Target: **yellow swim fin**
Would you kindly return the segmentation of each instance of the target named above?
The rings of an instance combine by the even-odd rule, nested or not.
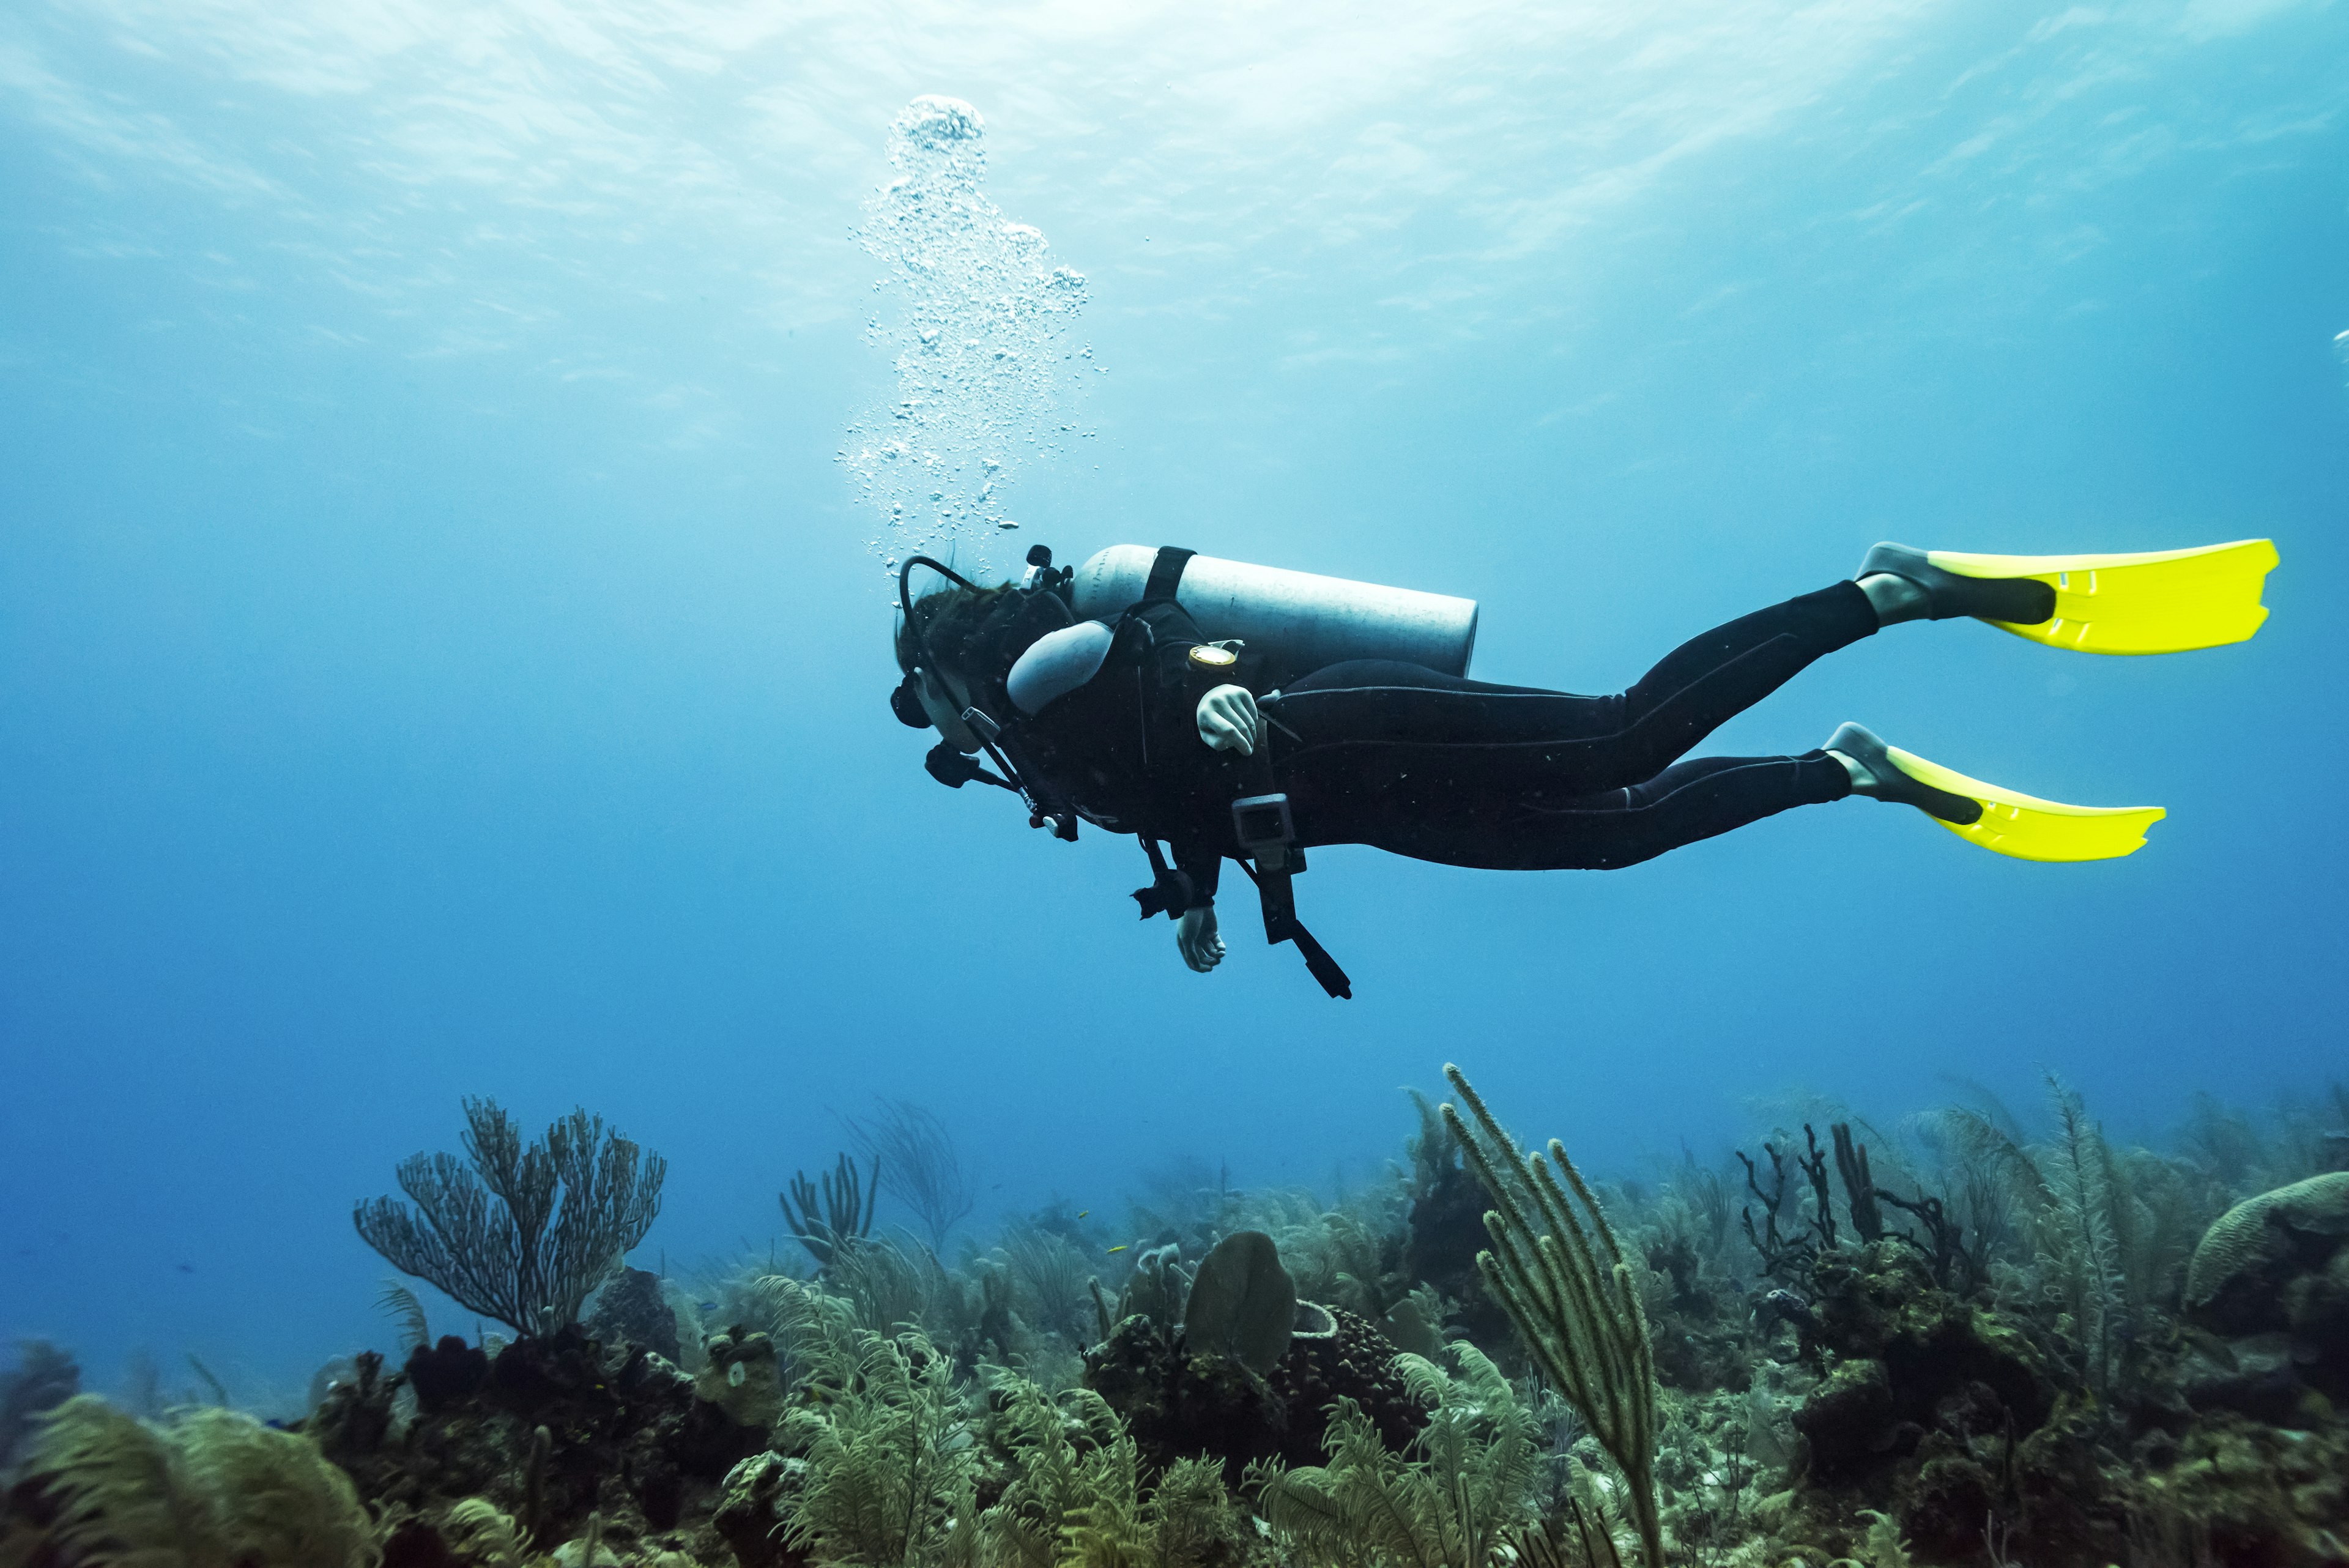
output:
[[[1839,727],[1824,748],[1855,761],[1877,781],[1873,792],[1879,800],[1915,806],[1956,835],[1992,852],[2022,859],[2061,862],[2117,858],[2142,847],[2147,828],[2167,815],[2161,807],[2097,808],[2052,802],[1979,781],[1886,743],[1860,724],[1847,723]]]
[[[2208,648],[2248,640],[2268,617],[2261,601],[2265,576],[2280,560],[2271,540],[2257,539],[2181,550],[2151,553],[2026,556],[1931,551],[1925,557],[1933,566],[1961,576],[1991,579],[2036,579],[2055,589],[2054,615],[2036,624],[2017,624],[1993,618],[1989,623],[2023,638],[2062,649],[2112,655],[2145,655]]]
[[[2146,831],[2167,815],[2162,807],[2096,808],[2047,801],[1971,778],[1889,745],[1886,753],[1903,773],[1932,788],[1970,798],[1982,806],[1981,817],[1969,825],[1934,818],[1958,836],[1996,853],[2027,860],[2074,861],[2117,858],[2144,846]]]

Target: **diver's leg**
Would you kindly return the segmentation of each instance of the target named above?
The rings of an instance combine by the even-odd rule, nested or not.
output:
[[[1609,856],[1600,867],[1630,865],[1800,805],[1834,802],[1854,793],[1849,772],[1839,756],[1815,750],[1798,756],[1692,759],[1677,763],[1652,779],[1618,792],[1625,800],[1621,809],[1602,812],[1591,830]]]
[[[1875,633],[1878,615],[1867,592],[1848,580],[1731,621],[1682,644],[1622,694],[1588,696],[1470,681],[1414,666],[1356,660],[1313,672],[1263,704],[1276,729],[1275,759],[1330,746],[1348,748],[1359,766],[1372,772],[1461,768],[1472,761],[1458,754],[1470,748],[1476,774],[1572,795],[1651,778],[1729,719],[1768,694],[1816,659]]]
[[[1732,717],[1760,701],[1820,657],[1874,634],[1880,625],[1878,608],[1867,589],[1847,580],[1714,628],[1675,649],[1623,694],[1614,763],[1616,779],[1651,779]]]
[[[1359,843],[1432,862],[1495,869],[1609,869],[1630,866],[1798,805],[1832,802],[1854,794],[1851,771],[1833,753],[1816,751],[1792,757],[1713,757],[1680,762],[1640,784],[1574,795],[1553,795],[1454,778],[1435,786],[1409,776],[1373,781],[1340,776],[1325,765],[1309,768],[1291,785],[1293,799],[1302,794],[1298,825],[1307,844]]]
[[[1757,701],[1813,659],[1873,634],[1878,624],[1877,607],[1860,586],[1847,580],[1725,623],[1682,644],[1623,693],[1592,696],[1477,681],[1392,660],[1352,660],[1325,668],[1292,682],[1276,696],[1296,744],[1375,742],[1454,745],[1538,745],[1607,740],[1670,709],[1705,708],[1705,732]],[[1627,776],[1645,778],[1657,770],[1652,767]]]

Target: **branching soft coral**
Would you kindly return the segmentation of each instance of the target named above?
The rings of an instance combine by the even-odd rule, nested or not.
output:
[[[852,1563],[876,1568],[905,1568],[969,1561],[978,1457],[947,1360],[916,1332],[888,1339],[862,1328],[843,1336],[826,1332],[836,1325],[818,1324],[820,1332],[795,1345],[806,1379],[822,1397],[788,1413],[783,1427],[787,1445],[802,1449],[806,1469],[803,1485],[789,1496],[784,1521],[790,1543],[819,1563]]]
[[[379,1559],[372,1527],[347,1475],[326,1460],[311,1439],[221,1408],[195,1409],[161,1427],[142,1421],[91,1396],[79,1396],[47,1418],[28,1459],[27,1472],[59,1509],[48,1539],[68,1561],[104,1563],[114,1568],[371,1568]]]
[[[1397,1369],[1433,1411],[1407,1458],[1387,1449],[1372,1423],[1351,1400],[1340,1400],[1324,1438],[1330,1458],[1324,1466],[1286,1469],[1268,1460],[1251,1467],[1247,1476],[1266,1520],[1312,1563],[1339,1568],[1489,1568],[1510,1536],[1532,1518],[1540,1456],[1534,1422],[1491,1362],[1471,1345],[1454,1345],[1457,1376],[1416,1355],[1397,1356]]]

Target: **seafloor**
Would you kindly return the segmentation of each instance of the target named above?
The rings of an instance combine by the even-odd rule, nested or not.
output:
[[[0,1568],[564,1564],[867,1565],[871,1568],[1563,1568],[1574,1564],[2319,1564],[2349,1557],[2349,1090],[2251,1116],[2203,1099],[2165,1147],[2119,1147],[2060,1084],[2027,1127],[1987,1099],[1881,1127],[1828,1106],[1730,1158],[1585,1188],[1560,1153],[1525,1163],[1458,1084],[1452,1116],[1429,1103],[1388,1178],[1337,1198],[1229,1188],[1210,1169],[1163,1171],[1122,1222],[1058,1205],[973,1238],[969,1191],[944,1126],[901,1105],[852,1127],[861,1155],[782,1196],[796,1252],[677,1278],[612,1266],[657,1210],[661,1162],[584,1116],[528,1143],[495,1106],[472,1103],[466,1158],[411,1160],[398,1174],[411,1200],[363,1207],[361,1235],[506,1329],[435,1336],[414,1296],[391,1289],[385,1349],[322,1370],[305,1411],[271,1420],[146,1386],[111,1402],[85,1393],[67,1351],[27,1343],[0,1389]],[[876,1231],[875,1187],[915,1221]]]

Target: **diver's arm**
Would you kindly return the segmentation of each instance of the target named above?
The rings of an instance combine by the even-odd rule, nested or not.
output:
[[[1207,972],[1222,961],[1226,949],[1218,935],[1213,901],[1219,883],[1221,851],[1212,840],[1202,836],[1179,837],[1169,840],[1174,864],[1191,886],[1191,902],[1178,919],[1177,946],[1187,966],[1199,972]]]
[[[1187,965],[1195,971],[1205,973],[1213,970],[1226,956],[1226,946],[1218,935],[1216,913],[1211,904],[1195,905],[1185,912],[1178,922],[1177,934],[1178,949]]]
[[[1254,697],[1246,688],[1232,683],[1214,687],[1200,699],[1195,711],[1195,726],[1201,741],[1212,749],[1235,752],[1244,756],[1253,756],[1260,734],[1261,720]]]

